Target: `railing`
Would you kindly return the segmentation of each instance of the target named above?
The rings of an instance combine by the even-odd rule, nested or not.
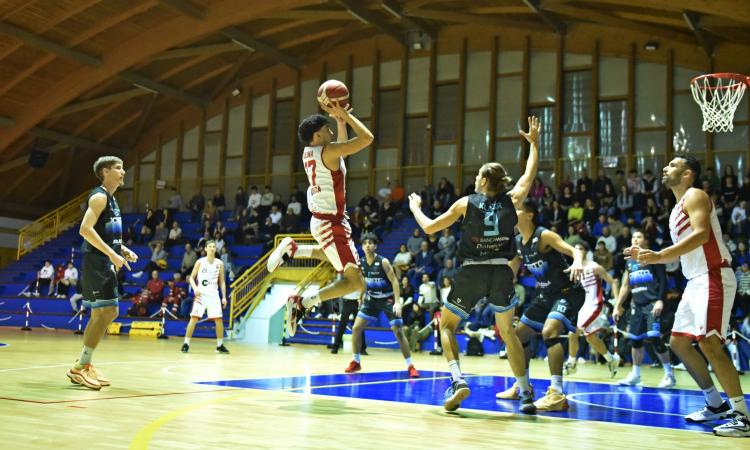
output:
[[[297,281],[308,277],[309,271],[322,265],[331,265],[311,258],[301,258],[289,260],[272,274],[266,268],[268,258],[273,249],[261,257],[251,268],[247,270],[231,284],[231,298],[229,322],[229,329],[233,327],[235,321],[244,315],[253,311],[264,297],[266,291],[273,280],[278,279]],[[285,237],[290,236],[299,244],[312,245],[318,244],[310,234],[295,234],[291,235],[276,235],[275,246]]]
[[[46,242],[54,238],[72,226],[80,222],[83,216],[85,209],[80,206],[84,204],[89,193],[85,192],[24,227],[19,232],[18,240],[17,259],[25,254],[29,253]]]

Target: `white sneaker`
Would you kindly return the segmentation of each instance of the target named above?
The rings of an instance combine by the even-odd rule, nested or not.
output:
[[[620,362],[621,362],[621,358],[618,354],[614,354],[613,357],[612,361],[607,362],[607,367],[609,370],[610,374],[610,378],[614,378],[618,370]]]
[[[271,272],[275,271],[284,261],[284,256],[294,257],[293,256],[297,249],[297,243],[290,237],[285,237],[268,257],[267,264],[267,270]]]
[[[568,376],[576,373],[577,371],[577,364],[566,361],[565,361],[563,365],[563,374],[564,376]]]
[[[676,384],[676,380],[673,374],[665,374],[658,386],[660,388],[673,388]]]
[[[714,434],[718,436],[729,437],[750,437],[750,419],[742,413],[735,413],[735,417],[731,421],[718,426],[713,429]]]
[[[143,273],[143,271],[139,271],[139,272],[132,274],[132,277],[138,279],[142,277]]]
[[[716,408],[706,405],[701,409],[685,416],[686,422],[693,423],[702,423],[730,418],[734,414],[728,402],[724,401],[720,406]]]
[[[619,381],[618,384],[624,386],[635,386],[641,383],[641,379],[640,376],[635,375],[633,371],[632,373],[632,370],[626,378]]]
[[[676,364],[678,365],[673,365],[673,369],[677,370],[686,371],[687,369],[684,364],[684,363],[680,362],[682,363]]]

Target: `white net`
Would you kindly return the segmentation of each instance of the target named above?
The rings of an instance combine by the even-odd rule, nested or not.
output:
[[[735,111],[746,89],[746,82],[734,77],[729,77],[717,75],[706,75],[692,80],[691,89],[694,99],[700,106],[704,120],[702,127],[703,131],[716,132],[733,132],[733,119]]]

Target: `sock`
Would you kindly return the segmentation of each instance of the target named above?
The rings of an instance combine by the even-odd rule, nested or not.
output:
[[[308,295],[304,296],[302,302],[303,306],[307,309],[309,309],[321,303],[320,295],[317,293],[313,295]]]
[[[564,392],[563,391],[563,387],[562,384],[563,380],[563,376],[561,375],[552,375],[551,378],[551,388],[556,391],[560,393]]]
[[[611,362],[614,359],[612,353],[610,352],[605,353],[607,354],[602,355],[605,359],[607,362]]]
[[[632,372],[635,376],[640,377],[641,375],[641,367],[639,366],[633,365],[632,368]]]
[[[735,412],[739,412],[746,416],[750,416],[750,414],[748,411],[747,403],[742,395],[730,398],[730,401],[732,408]]]
[[[570,355],[567,360],[567,363],[575,366],[577,363],[577,361],[575,357],[576,356]]]
[[[294,257],[311,257],[314,249],[315,249],[315,246],[311,245],[298,245],[297,249],[294,255]]]
[[[722,405],[723,401],[721,396],[716,387],[712,385],[711,387],[703,390],[707,405],[712,407],[717,408]]]
[[[184,339],[184,343],[190,345],[190,340],[192,339],[186,336]]]
[[[410,357],[406,358],[405,359],[405,363],[406,361],[407,368],[413,365],[412,358]]]
[[[531,389],[529,382],[529,379],[527,375],[517,377],[516,380],[521,391],[522,392],[530,391]]]
[[[672,363],[663,363],[663,368],[666,375],[673,376],[673,368],[671,364]]]
[[[217,347],[219,347],[223,345],[223,339],[217,339]]]
[[[453,381],[461,381],[464,379],[462,374],[457,360],[453,360],[448,362]]]
[[[82,367],[88,364],[90,364],[94,349],[90,347],[84,346],[83,348],[77,365]]]
[[[359,353],[354,353],[353,356],[353,360],[357,363],[359,364],[361,361],[361,354]]]

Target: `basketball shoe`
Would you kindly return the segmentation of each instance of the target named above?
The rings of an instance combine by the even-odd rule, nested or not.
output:
[[[290,237],[285,237],[268,257],[267,264],[267,270],[271,272],[275,271],[287,258],[292,258],[296,252],[298,247],[295,241]]]
[[[467,398],[470,394],[470,390],[466,382],[463,380],[453,381],[450,386],[446,391],[444,395],[445,399],[444,408],[447,411],[454,411],[460,407],[461,402]]]
[[[538,411],[560,411],[567,410],[569,407],[565,395],[549,387],[545,396],[533,403]]]
[[[97,379],[97,375],[90,364],[78,369],[74,367],[68,370],[66,374],[72,383],[84,386],[90,389],[96,390],[100,390],[102,386],[100,382]]]

